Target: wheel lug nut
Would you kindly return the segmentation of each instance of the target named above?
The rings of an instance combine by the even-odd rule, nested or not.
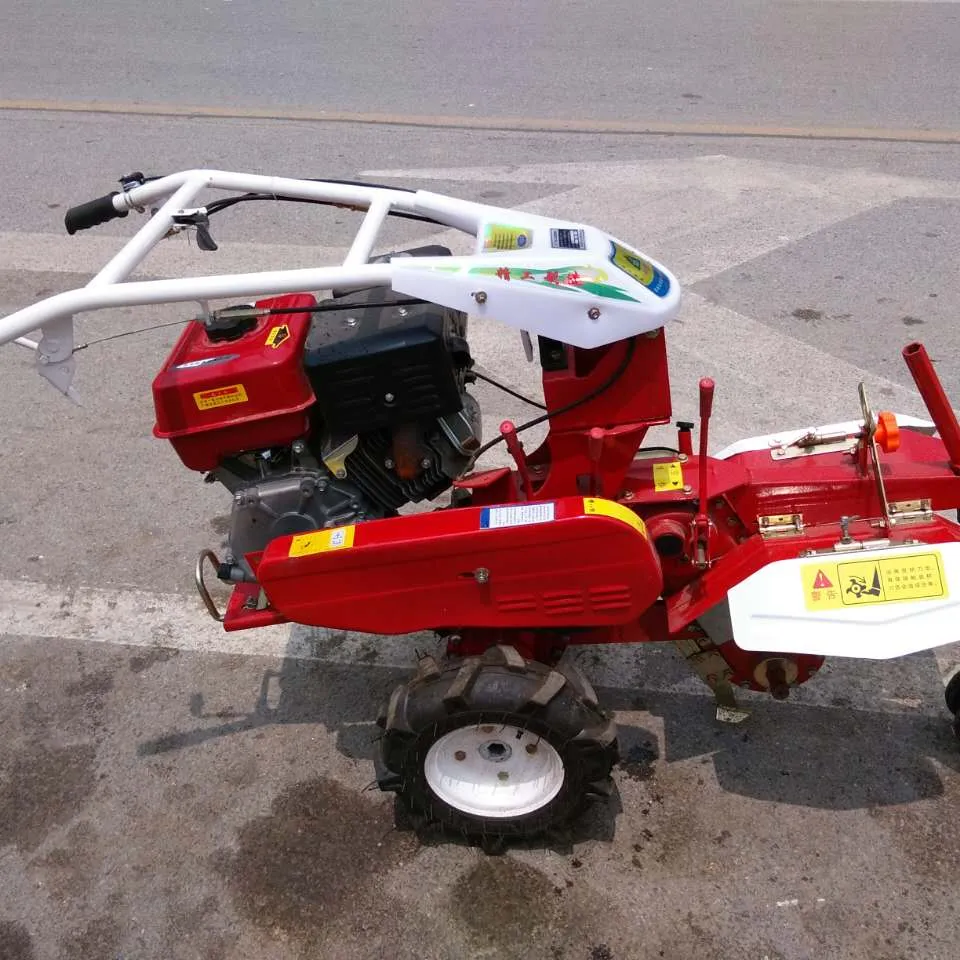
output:
[[[506,781],[510,774],[506,771],[502,771],[498,773],[498,779],[502,781]]]
[[[528,754],[532,755],[537,752],[537,745],[532,743],[526,745],[525,749]]]
[[[457,750],[454,755],[455,759],[458,761],[462,761],[466,759],[466,753],[461,750]]]

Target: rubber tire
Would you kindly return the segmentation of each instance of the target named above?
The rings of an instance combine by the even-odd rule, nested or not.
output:
[[[947,709],[956,717],[960,717],[960,668],[951,677],[947,683],[944,692]]]
[[[499,646],[486,651],[483,656],[459,660],[441,668],[431,656],[421,659],[416,677],[395,689],[378,722],[384,729],[378,766],[378,781],[382,789],[394,791],[416,821],[488,843],[535,836],[565,826],[580,813],[591,796],[609,796],[612,791],[611,770],[619,758],[616,725],[612,718],[600,709],[594,689],[578,669],[567,664],[552,668],[538,662],[524,660],[513,647]],[[438,798],[424,779],[424,761],[431,745],[450,730],[483,722],[519,725],[539,734],[558,751],[564,766],[564,782],[557,796],[539,810],[513,818],[488,818],[462,812]]]

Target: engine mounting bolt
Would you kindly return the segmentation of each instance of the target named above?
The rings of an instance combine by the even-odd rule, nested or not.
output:
[[[597,320],[600,318],[601,312],[599,308],[595,307],[591,307],[587,312],[589,319],[593,320]]]
[[[466,753],[461,750],[457,750],[454,755],[455,759],[458,761],[464,761],[466,758]]]
[[[388,392],[384,396],[384,403],[391,404],[395,402],[395,397],[393,393]]]
[[[689,485],[684,485],[683,490],[684,494],[690,494],[692,491],[692,487]]]
[[[429,469],[432,465],[432,461],[426,457],[421,460],[420,465],[423,469]]]
[[[335,470],[335,476],[339,479],[343,479],[347,476],[347,472],[344,467],[340,467]]]
[[[477,583],[482,584],[489,582],[490,576],[490,572],[488,568],[482,567],[478,567],[474,572],[474,577]]]
[[[384,467],[389,470],[394,468],[395,462],[391,458],[387,458],[384,462]]]
[[[682,463],[687,462],[688,458],[687,454],[681,453],[677,456],[678,461]]]
[[[484,291],[476,291],[473,295],[475,302],[482,305],[487,302],[487,293]]]
[[[295,454],[299,455],[303,453],[305,449],[305,443],[301,440],[296,440],[292,445],[292,449]]]

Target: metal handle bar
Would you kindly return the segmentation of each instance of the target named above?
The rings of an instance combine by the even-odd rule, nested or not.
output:
[[[161,200],[163,205],[84,288],[55,295],[0,319],[0,344],[20,339],[30,331],[70,318],[77,313],[104,308],[331,289],[358,289],[391,284],[391,266],[367,264],[383,221],[391,209],[428,216],[447,226],[476,235],[488,206],[421,191],[413,193],[403,190],[202,169],[178,172],[114,194],[111,201],[117,213],[143,209]],[[191,206],[205,189],[272,194],[305,199],[323,200],[367,211],[342,266],[294,270],[123,283],[173,227],[175,215]]]

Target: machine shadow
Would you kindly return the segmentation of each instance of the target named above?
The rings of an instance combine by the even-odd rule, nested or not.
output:
[[[729,793],[778,803],[840,811],[903,804],[940,796],[945,792],[936,762],[960,773],[960,749],[947,718],[918,713],[898,713],[822,706],[758,699],[750,703],[751,716],[739,726],[718,723],[712,696],[634,692],[604,688],[598,691],[602,702],[611,710],[644,710],[663,721],[665,755],[660,759],[667,764],[695,757],[711,756],[719,787]],[[643,761],[650,750],[650,743],[633,744],[634,758]],[[630,764],[631,742],[629,733],[620,740],[626,763]]]
[[[258,698],[248,713],[206,711],[204,692],[194,692],[189,699],[190,713],[197,723],[187,729],[166,733],[138,744],[137,756],[148,757],[200,746],[205,743],[275,725],[292,724],[320,725],[335,735],[335,748],[347,758],[369,762],[372,787],[373,762],[382,732],[374,719],[396,685],[409,679],[412,670],[360,663],[335,663],[286,658],[277,669],[263,672]],[[617,818],[623,810],[616,787],[611,796],[588,803],[583,813],[567,830],[556,832],[536,841],[511,841],[510,849],[548,849],[568,854],[576,844],[588,840],[611,842],[615,835]],[[396,829],[416,831],[421,844],[460,844],[483,847],[489,854],[501,852],[499,848],[474,843],[456,834],[413,822],[400,803],[394,804]],[[653,738],[653,734],[638,730],[635,738]],[[622,735],[632,728],[621,728]]]
[[[348,758],[372,760],[380,731],[373,719],[395,685],[409,678],[410,670],[363,664],[342,664],[285,658],[278,669],[265,671],[261,678],[259,696],[248,713],[208,712],[205,708],[205,695],[200,691],[190,696],[190,713],[199,723],[191,729],[162,735],[138,745],[138,756],[150,756],[196,746],[212,740],[278,724],[320,724],[335,734],[337,750]]]
[[[945,718],[916,713],[896,713],[754,700],[750,719],[736,726],[717,723],[711,696],[598,687],[599,698],[607,709],[633,714],[629,721],[618,715],[621,758],[614,780],[656,780],[662,765],[710,755],[720,788],[726,793],[782,803],[838,811],[909,803],[942,795],[945,790],[934,761],[960,772],[960,749]],[[411,670],[356,662],[343,664],[288,658],[276,669],[263,672],[258,699],[247,714],[206,712],[203,692],[193,693],[189,706],[196,725],[142,742],[136,752],[143,757],[159,755],[273,725],[292,724],[320,725],[335,735],[336,749],[347,758],[369,762],[373,787],[373,761],[381,731],[373,719],[395,686],[409,678]],[[548,849],[568,855],[583,841],[612,842],[623,807],[616,786],[612,795],[592,803],[567,829],[533,841],[510,841],[509,849]],[[395,828],[415,831],[421,843],[479,846],[491,854],[503,851],[410,820],[401,804],[395,803]],[[662,721],[664,750],[661,756],[657,734],[634,722],[637,711]]]

